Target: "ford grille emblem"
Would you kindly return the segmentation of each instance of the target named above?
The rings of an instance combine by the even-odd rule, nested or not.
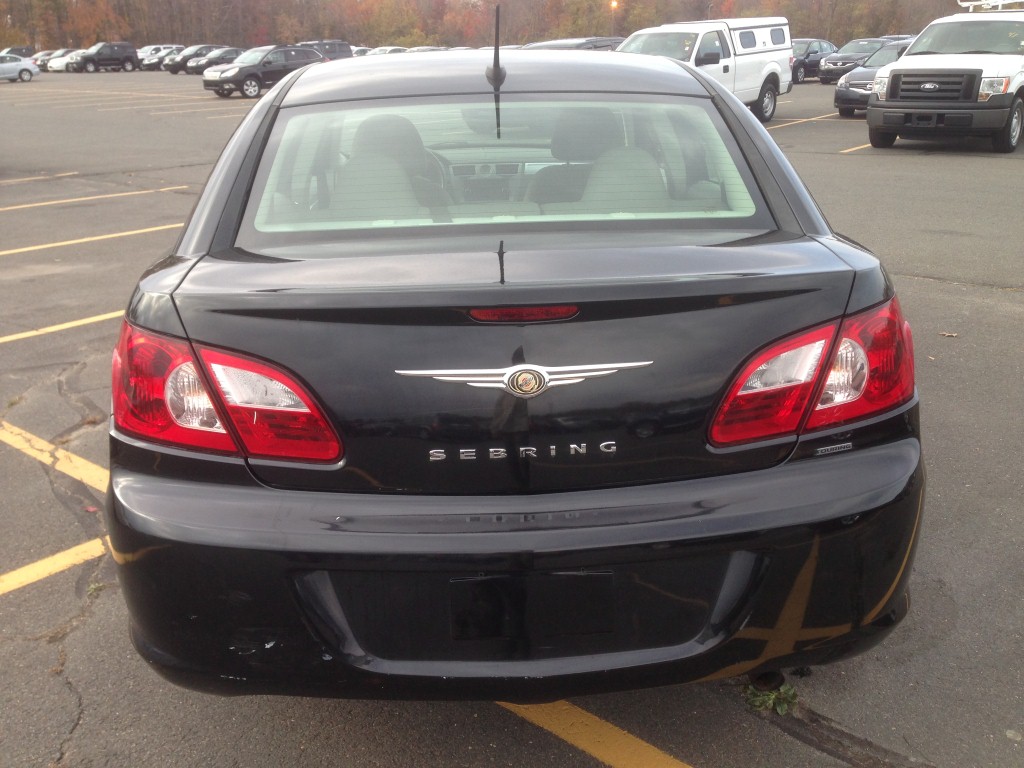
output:
[[[397,374],[404,376],[430,378],[446,382],[463,383],[471,387],[502,389],[513,396],[524,399],[533,398],[550,388],[579,383],[588,379],[607,376],[624,369],[646,367],[654,361],[639,362],[549,367],[521,364],[502,369],[401,370],[395,370]]]
[[[932,92],[939,90],[940,86],[938,83],[932,82],[928,82],[921,85],[920,87],[921,91]]]

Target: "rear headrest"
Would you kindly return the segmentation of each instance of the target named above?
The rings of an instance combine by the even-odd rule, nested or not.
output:
[[[404,117],[397,115],[382,114],[369,117],[360,124],[353,139],[352,156],[357,157],[366,153],[387,155],[393,158],[412,176],[421,176],[425,170],[426,153],[421,136],[411,121]]]
[[[566,108],[559,116],[554,129],[551,142],[551,152],[554,157],[564,162],[592,162],[605,151],[624,145],[624,136],[621,122],[609,108]]]

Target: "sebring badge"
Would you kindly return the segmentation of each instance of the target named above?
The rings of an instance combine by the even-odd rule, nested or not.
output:
[[[587,379],[607,376],[624,369],[646,367],[654,361],[573,366],[546,367],[529,364],[521,364],[502,369],[405,370],[395,370],[397,374],[405,376],[433,378],[441,381],[463,383],[474,387],[502,389],[518,398],[529,399],[537,396],[549,388],[579,383]]]

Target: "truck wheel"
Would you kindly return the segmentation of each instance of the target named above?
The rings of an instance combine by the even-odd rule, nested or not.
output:
[[[758,100],[754,106],[754,111],[755,115],[761,122],[766,123],[772,119],[775,113],[777,105],[777,88],[771,83],[766,81],[763,85],[759,95]]]
[[[87,61],[84,65],[84,71],[88,73],[94,73],[98,70],[95,62],[91,61]]]
[[[1018,96],[1013,100],[1007,122],[1003,128],[992,137],[993,151],[1007,153],[1015,151],[1020,142],[1022,131],[1024,127],[1024,101]]]
[[[839,107],[838,110],[839,117],[850,118],[855,116],[855,108],[849,107]]]
[[[126,59],[123,63],[123,72],[133,72],[136,68],[134,63],[131,59]]]
[[[259,94],[261,90],[261,83],[256,77],[246,77],[242,83],[240,91],[243,96],[247,98],[256,98]]]
[[[871,146],[877,148],[889,148],[893,146],[897,137],[897,133],[884,132],[873,128],[869,128],[868,133]]]
[[[803,83],[806,78],[806,67],[802,64],[796,68],[793,77],[794,83]]]

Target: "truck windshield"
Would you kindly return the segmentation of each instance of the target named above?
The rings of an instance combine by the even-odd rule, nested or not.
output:
[[[698,36],[695,32],[658,32],[656,33],[638,33],[631,36],[617,49],[621,52],[626,52],[665,56],[683,61],[689,61],[693,52]]]
[[[933,24],[922,32],[907,51],[907,55],[952,54],[989,54],[1024,55],[1024,22],[1001,19],[987,19],[982,21],[962,21]]]

